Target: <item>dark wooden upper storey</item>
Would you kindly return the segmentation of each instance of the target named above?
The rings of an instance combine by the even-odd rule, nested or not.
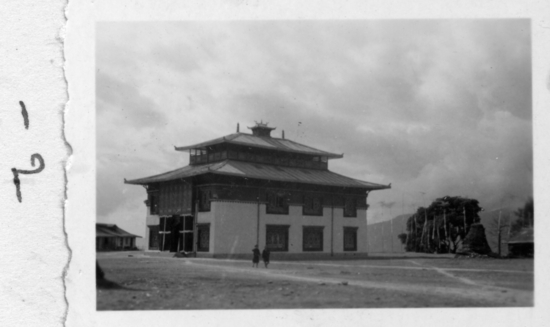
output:
[[[254,134],[237,133],[228,135],[223,137],[193,145],[174,148],[178,151],[189,151],[190,155],[190,165],[199,165],[223,161],[228,159],[233,160],[290,167],[317,169],[328,170],[328,160],[335,158],[342,158],[344,155],[327,152],[317,149],[289,140],[282,138],[275,138],[270,135],[271,131],[275,129],[267,126],[267,124],[259,123],[255,126],[250,128]]]

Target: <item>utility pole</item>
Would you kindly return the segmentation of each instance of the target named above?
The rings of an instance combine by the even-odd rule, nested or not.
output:
[[[501,209],[499,212],[498,224],[497,226],[498,238],[498,252],[499,258],[501,255]]]
[[[450,244],[448,237],[447,227],[446,216],[446,211],[444,208],[444,213],[443,217],[444,219],[444,223],[445,239],[448,244],[449,242],[449,245],[447,250],[450,250]]]
[[[393,254],[393,242],[394,244],[393,235],[393,218],[391,212],[391,207],[389,208],[390,214],[390,237],[391,251]]]
[[[464,232],[466,235],[467,229],[466,214],[466,208],[464,205],[463,210],[464,226]]]
[[[384,230],[384,226],[382,222],[381,226],[382,224],[382,231],[381,235],[382,245],[382,252],[385,252],[385,241]]]
[[[417,242],[417,216],[415,212],[414,217],[414,249],[416,253],[418,251]]]

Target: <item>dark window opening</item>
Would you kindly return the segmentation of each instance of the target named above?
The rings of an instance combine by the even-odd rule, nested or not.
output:
[[[228,157],[231,159],[238,159],[238,153],[234,151],[229,151],[228,153]]]
[[[152,215],[156,215],[159,213],[159,209],[158,192],[154,192],[156,193],[150,193],[149,196],[150,214]]]
[[[356,203],[356,199],[354,198],[345,198],[344,211],[344,217],[357,217]]]
[[[269,191],[267,193],[267,197],[266,214],[288,214],[289,211],[287,195],[285,192]]]
[[[306,195],[304,197],[303,214],[306,215],[310,215],[321,216],[323,215],[322,198],[317,196],[312,196]]]
[[[149,249],[154,250],[158,250],[159,248],[159,226],[157,225],[155,226],[149,226]]]
[[[209,250],[210,232],[210,224],[198,224],[197,226],[198,242],[197,251],[206,252],[210,251]]]
[[[357,227],[344,227],[344,251],[357,251]]]
[[[289,225],[266,225],[266,246],[270,251],[283,252],[288,252],[288,245]]]
[[[199,201],[199,211],[203,212],[208,211],[210,211],[211,207],[211,201],[212,195],[210,190],[206,190],[202,189],[198,191],[200,196]]]
[[[323,251],[323,227],[313,226],[303,226],[303,251]]]

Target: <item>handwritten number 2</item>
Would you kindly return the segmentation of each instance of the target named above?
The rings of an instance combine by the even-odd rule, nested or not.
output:
[[[39,173],[45,168],[45,164],[43,159],[41,155],[37,153],[36,153],[31,156],[31,164],[34,168],[35,164],[35,161],[38,160],[39,162],[39,167],[33,170],[24,170],[13,168],[11,169],[14,176],[14,183],[16,187],[16,194],[19,201],[20,202],[22,202],[22,197],[20,189],[20,183],[19,174],[34,174]]]

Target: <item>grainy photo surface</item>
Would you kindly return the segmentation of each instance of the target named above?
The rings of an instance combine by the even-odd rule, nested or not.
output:
[[[454,20],[300,20],[147,22],[97,22],[96,27],[96,149],[97,199],[96,248],[97,310],[267,309],[455,307],[533,307],[534,279],[534,223],[531,58],[531,31],[529,19]]]

